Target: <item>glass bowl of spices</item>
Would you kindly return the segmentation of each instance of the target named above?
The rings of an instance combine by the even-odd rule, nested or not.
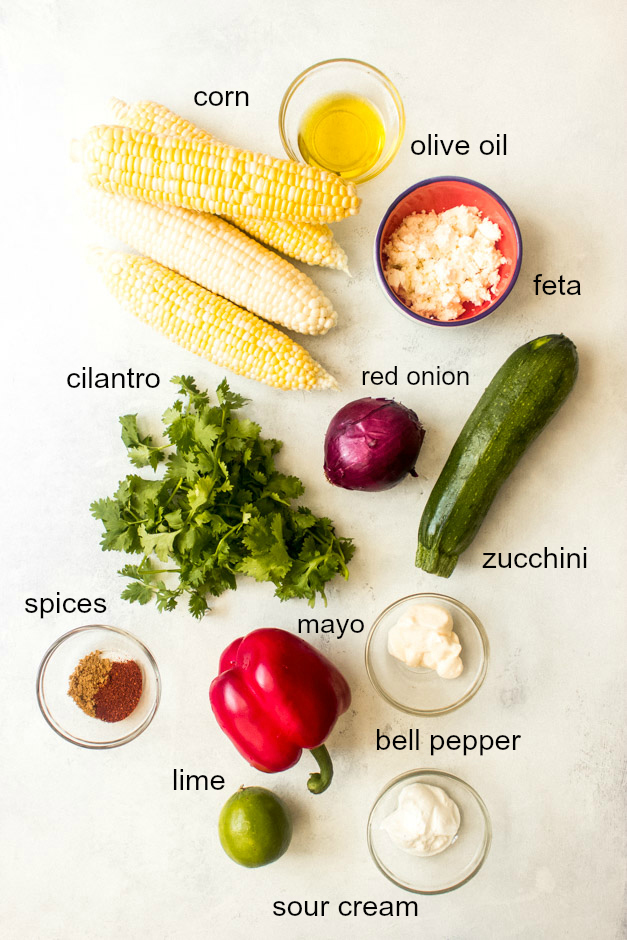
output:
[[[121,629],[102,625],[90,625],[77,628],[61,636],[44,655],[37,675],[37,694],[39,706],[48,724],[63,738],[81,747],[98,749],[116,747],[131,741],[143,732],[152,721],[160,701],[160,675],[154,656],[141,641]]]
[[[279,131],[284,148],[289,157],[328,170],[356,183],[364,182],[375,177],[389,165],[398,151],[404,134],[405,122],[404,108],[398,91],[389,79],[374,66],[354,59],[334,59],[317,63],[297,76],[286,91],[279,111]]]

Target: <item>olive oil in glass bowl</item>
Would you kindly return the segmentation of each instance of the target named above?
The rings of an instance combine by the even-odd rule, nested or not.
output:
[[[376,68],[358,60],[337,59],[318,63],[297,76],[284,95],[279,114],[279,129],[284,148],[289,157],[333,172],[356,183],[372,179],[388,166],[398,151],[404,132],[405,121],[403,105],[397,90],[387,77]]]
[[[362,177],[369,172],[379,159],[385,142],[385,129],[382,117],[374,105],[364,98],[350,94],[337,94],[325,97],[312,105],[303,116],[298,135],[298,147],[305,162],[333,172],[351,180]]]

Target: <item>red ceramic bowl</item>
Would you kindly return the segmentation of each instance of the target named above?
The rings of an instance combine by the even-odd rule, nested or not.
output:
[[[438,177],[419,182],[399,195],[386,212],[378,230],[375,243],[375,267],[379,281],[387,297],[400,312],[416,321],[442,327],[451,327],[473,323],[486,317],[500,306],[513,288],[518,276],[522,260],[522,243],[519,227],[513,214],[504,201],[490,189],[472,180],[455,177]],[[479,305],[466,304],[465,312],[456,320],[442,321],[425,317],[409,309],[387,284],[383,270],[382,247],[404,218],[414,212],[427,211],[442,212],[460,205],[475,207],[486,217],[497,224],[503,235],[495,247],[511,262],[501,266],[501,275],[497,290],[491,299]]]

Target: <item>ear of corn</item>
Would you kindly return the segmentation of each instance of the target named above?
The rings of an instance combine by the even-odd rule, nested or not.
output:
[[[231,221],[257,240],[288,256],[309,264],[327,267],[348,272],[347,255],[336,241],[332,231],[327,225],[305,222],[297,223],[289,221],[270,221],[242,218],[235,219],[227,213],[223,213],[223,217]],[[111,106],[113,113],[120,124],[136,130],[200,140],[217,140],[213,136],[160,104],[150,101],[143,101],[130,105],[118,99],[112,99]]]
[[[324,389],[337,387],[336,381],[295,342],[251,313],[216,295],[146,257],[97,249],[92,255],[110,291],[128,311],[182,347],[240,375],[283,389]]]
[[[225,215],[224,217],[259,241],[290,257],[308,264],[326,267],[349,273],[347,256],[335,239],[331,230],[327,225],[303,222],[299,223],[288,221],[269,221],[250,219],[239,219]]]
[[[149,100],[143,100],[131,105],[117,98],[111,98],[110,105],[112,112],[119,124],[133,129],[159,135],[172,136],[178,136],[190,139],[218,141],[215,137],[164,106]]]
[[[234,217],[320,221],[335,221],[358,212],[359,202],[354,185],[329,172],[302,164],[241,150],[211,141],[188,140],[180,137],[160,136],[123,127],[101,125],[91,129],[73,151],[81,156],[86,177],[89,183],[109,191],[137,198],[159,205],[175,205],[216,214],[228,213]]]
[[[224,220],[215,216],[170,206],[157,206],[90,188],[87,203],[91,216],[117,238],[141,253],[193,280],[202,286],[269,320],[301,333],[324,334],[335,324],[337,317],[328,300],[307,275]]]

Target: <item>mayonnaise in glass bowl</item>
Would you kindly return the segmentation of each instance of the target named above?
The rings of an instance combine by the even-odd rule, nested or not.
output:
[[[434,716],[448,713],[462,706],[476,694],[485,677],[489,655],[489,643],[483,626],[474,613],[462,603],[446,595],[423,593],[402,598],[387,607],[376,619],[371,629],[366,646],[366,667],[368,675],[377,692],[395,708],[413,715]],[[416,604],[438,605],[446,609],[453,618],[453,629],[460,641],[463,670],[457,678],[441,678],[434,669],[412,667],[391,655],[388,648],[389,631]]]
[[[452,891],[469,881],[480,869],[485,861],[491,844],[492,830],[488,810],[478,793],[467,783],[453,774],[429,770],[412,770],[391,780],[377,798],[369,815],[367,830],[368,847],[375,864],[386,877],[400,888],[419,894],[432,895]],[[459,830],[450,845],[439,853],[425,857],[412,854],[395,845],[383,824],[398,807],[399,794],[408,786],[415,783],[422,783],[442,789],[458,807],[460,818]]]

